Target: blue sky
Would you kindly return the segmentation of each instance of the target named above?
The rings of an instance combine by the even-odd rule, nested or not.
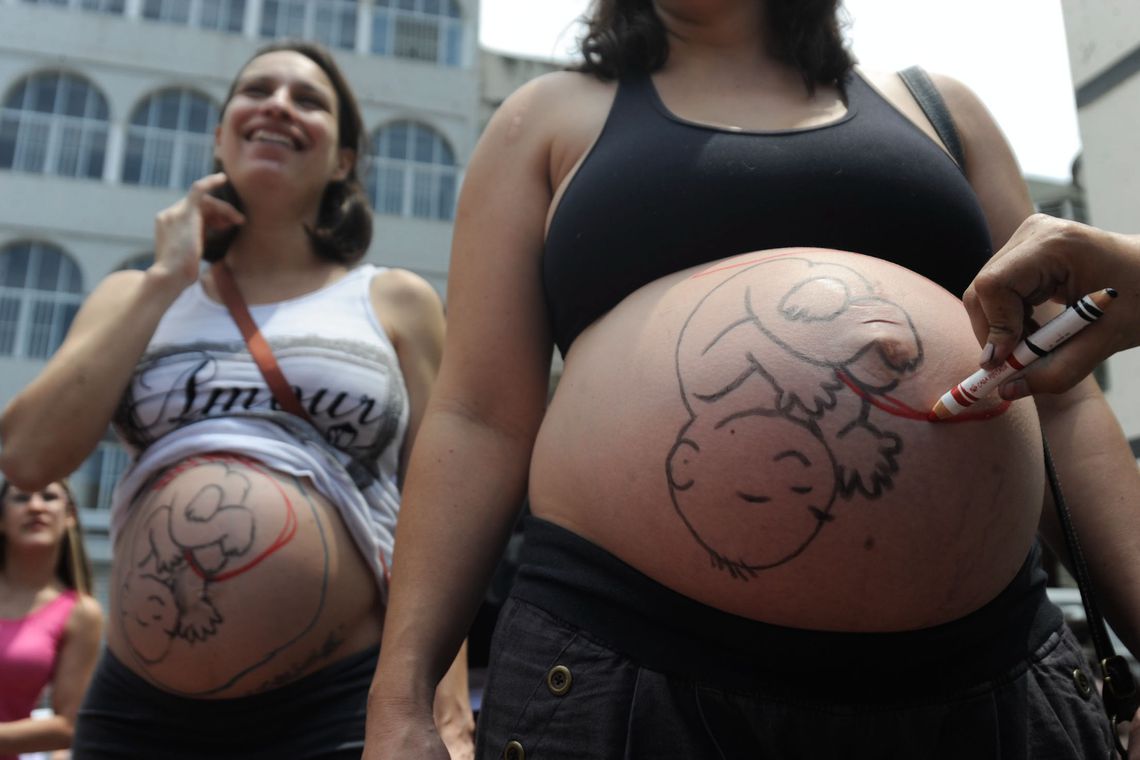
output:
[[[1005,131],[1026,175],[1066,180],[1080,145],[1060,0],[956,0],[952,3],[923,0],[846,0],[845,4],[851,23],[848,31],[856,55],[865,68],[895,70],[914,64],[956,77],[976,91]],[[480,39],[488,48],[530,57],[568,57],[577,34],[574,19],[586,10],[587,0],[481,0]]]

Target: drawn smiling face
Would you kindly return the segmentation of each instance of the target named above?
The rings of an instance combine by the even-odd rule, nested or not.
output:
[[[667,463],[672,502],[690,530],[719,565],[740,577],[781,564],[798,555],[817,535],[823,524],[831,520],[830,511],[836,497],[835,459],[814,427],[769,410],[751,410],[720,419],[704,414],[680,433]]]

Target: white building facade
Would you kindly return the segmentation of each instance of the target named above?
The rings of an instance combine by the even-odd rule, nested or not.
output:
[[[1140,122],[1140,5],[1133,0],[1062,0],[1082,144],[1081,183],[1085,189],[1090,223],[1106,229],[1131,234],[1140,233]],[[1140,349],[1131,349],[1108,360],[1106,394],[1132,444],[1133,451],[1140,460]]]

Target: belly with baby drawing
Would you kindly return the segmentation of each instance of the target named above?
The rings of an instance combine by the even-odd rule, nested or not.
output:
[[[889,263],[853,254],[800,249],[740,256],[663,279],[637,291],[580,336],[573,347],[535,448],[530,485],[533,512],[583,535],[665,585],[712,606],[759,620],[798,627],[851,630],[906,630],[959,618],[990,600],[1012,578],[1032,542],[1042,495],[1039,428],[1031,400],[1012,404],[986,399],[955,422],[932,424],[926,414],[944,390],[976,369],[979,350],[960,302],[932,282]]]
[[[137,495],[115,548],[110,593],[109,648],[125,665],[163,690],[199,698],[236,697],[265,691],[285,684],[379,641],[382,616],[374,579],[347,532],[335,508],[307,482],[270,469],[252,460],[229,454],[211,454],[191,458],[165,471]]]

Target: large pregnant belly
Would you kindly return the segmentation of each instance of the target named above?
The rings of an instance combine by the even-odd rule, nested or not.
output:
[[[166,691],[202,698],[241,696],[277,687],[379,641],[382,615],[374,580],[334,509],[309,483],[269,469],[254,461],[225,453],[191,458],[171,468],[139,494],[116,546],[111,584],[108,646],[132,670]]]
[[[1032,402],[983,401],[953,423],[930,423],[925,414],[944,391],[976,369],[979,350],[960,301],[927,279],[884,261],[848,253],[796,249],[743,255],[657,281],[631,295],[576,340],[536,444],[531,474],[531,502],[534,513],[576,531],[664,584],[706,604],[755,619],[798,627],[851,630],[902,630],[932,625],[962,616],[990,600],[1015,574],[1033,540],[1043,489],[1038,422]]]

